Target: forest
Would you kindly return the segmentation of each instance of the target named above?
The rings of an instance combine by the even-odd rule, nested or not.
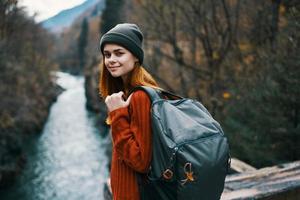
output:
[[[59,70],[86,77],[87,108],[99,113],[103,121],[105,117],[105,111],[98,90],[99,64],[102,58],[99,49],[99,40],[102,34],[118,23],[127,22],[139,24],[144,34],[145,67],[159,83],[162,88],[183,96],[199,100],[221,124],[229,141],[232,155],[256,167],[260,167],[283,163],[300,159],[300,24],[300,3],[296,0],[184,0],[105,0],[106,8],[99,13],[92,9],[77,19],[69,29],[65,30],[59,35],[55,35],[45,29],[31,17],[19,6],[17,0],[1,0],[0,5],[0,94],[0,171],[2,178],[11,173],[16,174],[24,161],[22,146],[26,144],[27,135],[38,133],[47,117],[49,107],[61,90],[54,82],[55,78],[52,72]]]
[[[50,105],[55,99],[61,89],[56,86],[53,81],[54,77],[51,72],[58,69],[53,61],[51,53],[53,36],[36,23],[33,18],[28,17],[24,9],[17,6],[17,0],[4,0],[0,2],[0,94],[1,98],[0,105],[0,187],[10,184],[12,178],[20,172],[25,162],[25,157],[22,151],[23,146],[25,145],[30,134],[37,133],[41,130],[48,115],[48,109]]]

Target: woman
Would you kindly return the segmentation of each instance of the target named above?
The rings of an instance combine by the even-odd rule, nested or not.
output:
[[[139,200],[139,191],[137,177],[138,173],[146,173],[150,165],[152,153],[152,146],[150,114],[150,100],[146,93],[140,90],[133,93],[129,94],[132,89],[137,86],[144,86],[157,87],[157,84],[152,77],[142,66],[144,55],[142,47],[143,37],[142,33],[137,25],[125,23],[119,24],[103,35],[100,41],[100,46],[103,57],[101,68],[100,81],[99,86],[101,95],[104,99],[109,113],[108,122],[111,126],[113,145],[113,150],[111,168],[111,185],[114,200]]]

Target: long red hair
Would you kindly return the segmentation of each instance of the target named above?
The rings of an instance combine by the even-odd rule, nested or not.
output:
[[[127,82],[124,83],[121,77],[115,77],[111,76],[111,75],[105,66],[103,58],[102,61],[100,65],[100,73],[99,88],[100,94],[104,100],[107,96],[108,96],[114,93],[116,93],[122,91],[124,92],[126,96],[130,95],[128,94],[131,90],[132,89],[137,86],[148,86],[156,88],[158,88],[158,85],[154,79],[144,68],[144,67],[137,63],[135,65],[133,70],[129,74]]]

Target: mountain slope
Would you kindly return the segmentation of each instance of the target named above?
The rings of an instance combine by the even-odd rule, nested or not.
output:
[[[68,9],[62,11],[56,15],[42,22],[41,22],[43,27],[51,31],[52,32],[57,32],[55,33],[61,32],[64,28],[68,27],[73,23],[75,19],[88,9],[100,2],[101,0],[86,0],[85,2],[79,5],[72,8]]]

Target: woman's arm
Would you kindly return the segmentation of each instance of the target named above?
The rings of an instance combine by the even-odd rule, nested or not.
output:
[[[118,158],[122,160],[130,167],[136,171],[143,173],[147,172],[151,161],[152,151],[152,144],[150,111],[150,107],[151,103],[149,98],[145,92],[141,91],[136,91],[132,96],[130,104],[130,115],[127,107],[120,108],[111,112],[110,113],[112,133],[113,142]]]

